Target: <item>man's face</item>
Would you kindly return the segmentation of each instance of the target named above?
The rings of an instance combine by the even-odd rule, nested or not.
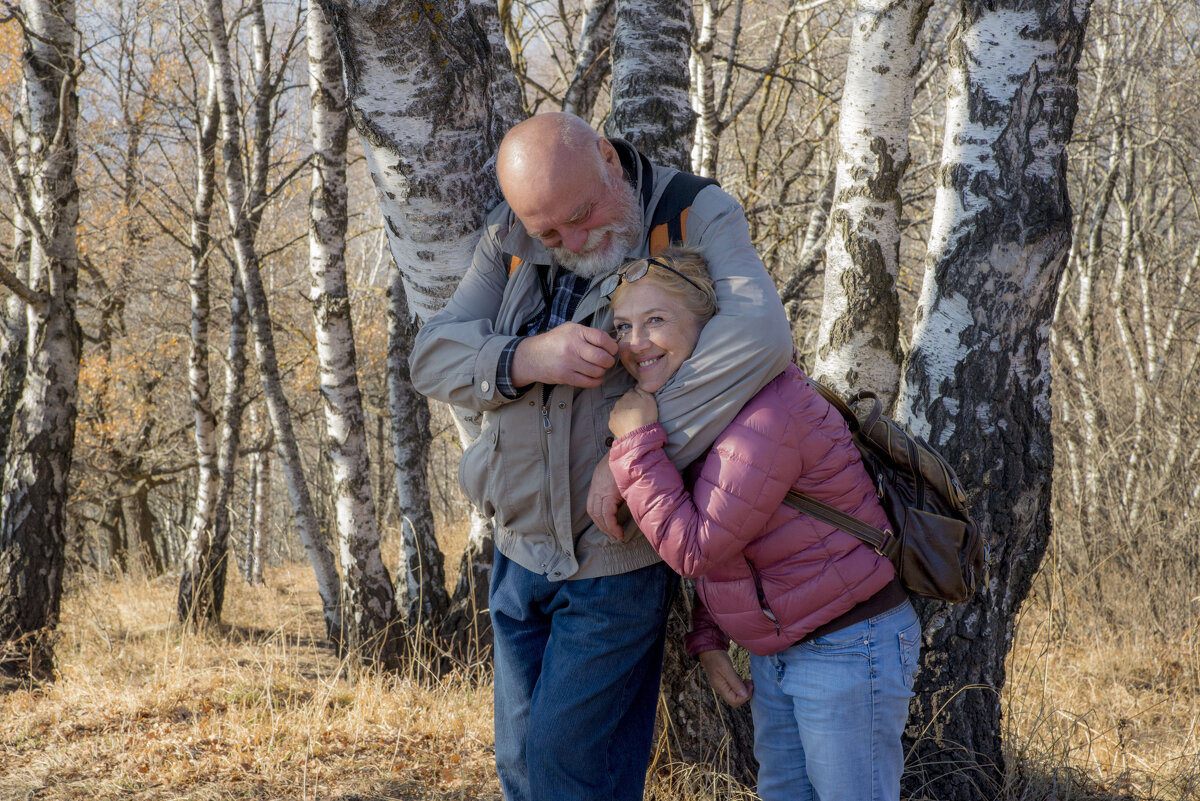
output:
[[[606,160],[574,166],[563,171],[544,188],[538,188],[537,182],[518,182],[504,189],[510,205],[530,235],[542,241],[559,263],[583,277],[592,278],[617,267],[640,242],[642,231],[642,213],[635,190],[625,179],[615,153],[611,150],[613,161]]]
[[[579,222],[578,228],[585,230],[586,234],[578,248],[571,246],[578,238],[570,226],[567,233],[558,233],[557,238],[560,244],[555,246],[542,237],[543,241],[559,263],[581,276],[591,278],[616,268],[639,243],[642,231],[642,214],[634,189],[622,177],[615,186],[606,188],[611,198],[608,208],[601,210],[600,219],[613,218],[610,222],[598,222],[587,231],[587,220]]]

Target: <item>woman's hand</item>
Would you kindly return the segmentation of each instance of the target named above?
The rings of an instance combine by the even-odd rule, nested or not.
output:
[[[635,387],[624,394],[617,402],[610,414],[609,427],[615,437],[619,438],[641,427],[657,421],[658,417],[657,404],[653,395]]]
[[[697,656],[706,673],[709,683],[730,706],[737,707],[749,700],[753,692],[753,681],[743,680],[738,674],[727,651],[711,650],[702,652]]]

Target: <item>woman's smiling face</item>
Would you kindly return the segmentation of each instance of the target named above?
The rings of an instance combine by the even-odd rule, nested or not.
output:
[[[618,358],[643,391],[652,393],[661,388],[691,354],[698,340],[703,324],[676,296],[649,280],[643,279],[626,286],[619,298],[615,299],[612,306],[614,334],[618,344]]]

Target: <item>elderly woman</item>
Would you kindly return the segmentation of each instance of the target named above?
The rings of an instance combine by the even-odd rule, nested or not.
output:
[[[714,688],[733,706],[750,699],[755,728],[755,753],[760,765],[758,791],[764,801],[898,799],[903,759],[901,739],[919,655],[920,623],[889,562],[855,537],[799,512],[781,502],[790,488],[809,494],[882,529],[889,525],[843,419],[809,384],[799,367],[791,365],[749,401],[704,457],[689,468],[686,482],[663,452],[666,441],[653,395],[690,355],[705,323],[716,311],[715,293],[702,257],[693,252],[672,248],[656,258],[634,261],[622,270],[611,298],[618,357],[638,384],[617,402],[608,422],[615,439],[610,455],[611,470],[638,526],[663,559],[681,575],[697,579],[688,652],[700,659]],[[741,680],[728,654],[729,637],[750,651],[751,682]]]

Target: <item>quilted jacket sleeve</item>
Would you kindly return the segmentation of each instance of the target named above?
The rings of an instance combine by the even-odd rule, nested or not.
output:
[[[770,395],[778,392],[779,382],[771,382],[719,436],[706,457],[693,493],[687,490],[678,471],[664,453],[667,436],[659,423],[639,428],[614,442],[610,455],[610,467],[637,524],[657,552],[674,570],[686,577],[700,577],[722,562],[739,556],[746,545],[764,533],[768,522],[779,508],[786,493],[806,467],[801,435],[786,405],[770,402]]]
[[[714,650],[728,650],[730,641],[728,637],[715,621],[698,593],[693,600],[691,629],[685,639],[685,649],[690,656],[695,657],[704,652]]]

